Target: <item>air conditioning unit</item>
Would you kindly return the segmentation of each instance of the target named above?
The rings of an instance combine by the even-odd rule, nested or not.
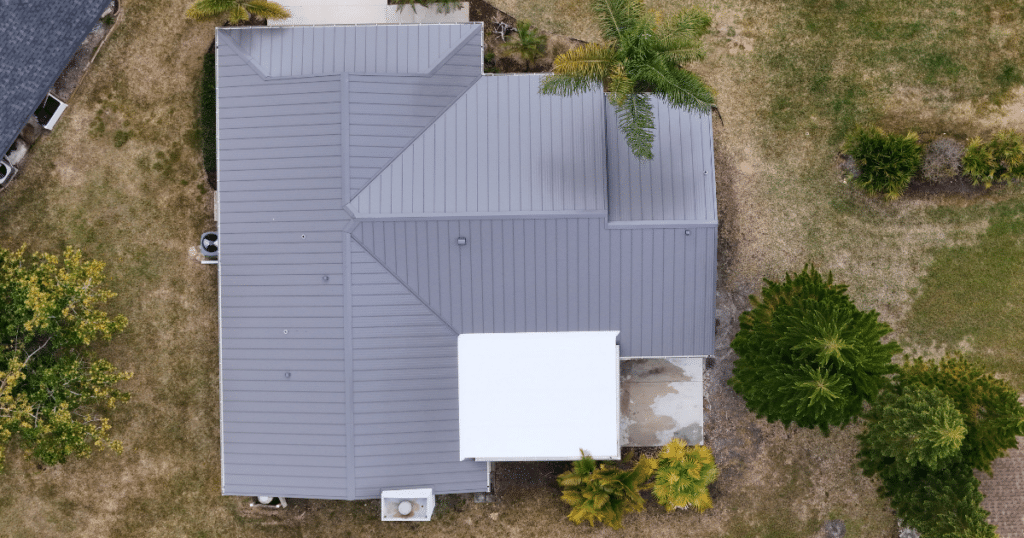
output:
[[[394,490],[383,491],[381,495],[381,521],[430,521],[435,505],[435,499],[431,488]]]

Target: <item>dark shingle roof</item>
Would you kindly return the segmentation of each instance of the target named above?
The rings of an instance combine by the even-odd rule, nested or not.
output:
[[[488,483],[483,462],[459,461],[457,338],[461,333],[618,330],[622,356],[707,355],[713,353],[717,226],[710,117],[656,104],[657,141],[655,162],[641,165],[627,151],[601,92],[569,98],[537,94],[541,75],[482,76],[482,26],[478,24],[218,29],[218,96],[223,493],[230,495],[273,495],[351,499],[373,498],[383,489],[433,487],[438,494],[483,491]],[[661,193],[657,199],[627,196],[650,189]]]
[[[93,27],[110,0],[74,0],[21,2],[0,0],[0,152],[5,152],[14,142],[23,127]]]

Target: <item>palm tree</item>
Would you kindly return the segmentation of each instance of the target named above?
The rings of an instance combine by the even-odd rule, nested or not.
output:
[[[546,52],[547,44],[547,36],[541,34],[527,21],[523,20],[518,23],[517,33],[519,37],[517,41],[508,44],[507,48],[521,56],[526,64],[528,70],[535,61]]]
[[[689,10],[665,22],[654,13],[647,10],[642,0],[593,0],[593,7],[598,17],[605,43],[593,43],[582,45],[556,57],[553,72],[542,81],[541,93],[567,96],[603,87],[615,107],[619,124],[633,153],[641,159],[653,159],[652,151],[654,120],[649,94],[663,98],[672,106],[707,112],[714,106],[714,92],[696,75],[684,69],[680,65],[704,58],[705,51],[700,39],[708,30],[712,18],[701,10]]]
[[[217,19],[227,16],[229,24],[236,25],[249,19],[253,16],[264,19],[288,19],[291,15],[289,10],[276,2],[269,0],[197,0],[186,10],[186,17],[193,20],[202,21]]]

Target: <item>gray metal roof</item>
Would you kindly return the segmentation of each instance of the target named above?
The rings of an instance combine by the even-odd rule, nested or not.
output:
[[[433,68],[438,67],[475,31],[473,24],[432,24],[428,25],[390,25],[218,28],[220,36],[229,36],[236,42],[239,55],[264,77],[303,77],[357,73],[386,74],[428,74]],[[480,74],[479,60],[475,66],[476,74]]]
[[[607,215],[607,181],[604,163],[604,134],[603,95],[593,92],[573,98],[543,96],[538,93],[540,76],[483,77],[454,105],[429,126],[425,132],[348,205],[349,209],[359,219],[386,219],[419,218],[431,216],[456,217],[545,214],[549,213]]]
[[[609,229],[602,217],[583,218],[477,219],[361,222],[352,236],[402,281],[442,319],[460,333],[620,330],[619,343],[623,357],[643,357],[708,355],[714,352],[714,287],[706,284],[715,280],[717,232],[715,227]],[[458,237],[466,237],[467,245],[456,245]]]
[[[487,482],[484,463],[458,461],[457,335],[464,332],[619,330],[623,355],[704,355],[713,352],[716,226],[713,175],[676,175],[677,165],[639,179],[711,199],[688,205],[683,193],[661,207],[659,215],[623,212],[625,222],[609,222],[618,182],[630,181],[628,166],[609,169],[621,148],[607,141],[607,110],[598,92],[569,99],[537,95],[538,76],[481,77],[482,27],[473,25],[218,29],[218,80],[223,493],[350,499],[377,497],[382,489],[432,487],[439,493],[483,491]],[[705,166],[711,164],[710,119],[667,109],[664,126],[697,125],[690,139]],[[711,208],[702,218],[690,208]]]
[[[63,0],[59,2],[36,1],[30,2],[0,2],[0,157],[13,144],[23,127],[37,108],[97,21],[110,0]]]
[[[689,113],[672,108],[662,99],[652,98],[656,132],[653,151],[656,158],[650,161],[641,161],[632,154],[618,125],[613,105],[606,102],[608,157],[609,221],[618,225],[627,225],[632,222],[681,226],[717,226],[717,208],[713,182],[704,176],[715,177],[710,115]]]

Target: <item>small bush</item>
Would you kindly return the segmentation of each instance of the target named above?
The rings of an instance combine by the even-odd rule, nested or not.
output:
[[[684,508],[692,505],[697,511],[702,513],[713,506],[707,487],[718,478],[718,470],[710,450],[705,446],[687,447],[686,443],[674,438],[669,444],[664,447],[659,455],[658,464],[654,479],[653,492],[658,501],[670,512],[677,508]]]
[[[207,172],[214,173],[217,167],[216,126],[216,101],[215,58],[213,51],[207,52],[204,57],[203,72],[200,93],[200,123],[199,128],[201,132],[204,168]]]
[[[975,185],[983,184],[987,189],[996,183],[1007,183],[1013,179],[1024,177],[1024,137],[1019,133],[1013,131],[1005,130],[997,133],[990,142],[985,142],[980,138],[972,138],[969,142],[962,161],[964,173],[971,178]]]
[[[931,142],[928,146],[923,159],[922,178],[928,183],[953,183],[962,175],[962,161],[965,151],[965,145],[959,141],[946,137],[941,137]]]
[[[858,184],[868,192],[883,194],[887,200],[893,200],[901,196],[922,164],[922,149],[916,133],[910,132],[904,136],[889,134],[877,128],[858,128],[849,135],[844,146],[844,151],[854,158],[861,174],[851,178],[854,183]]]
[[[571,506],[569,519],[579,525],[586,519],[592,527],[596,521],[615,529],[621,528],[623,515],[628,512],[637,512],[644,508],[644,500],[639,494],[657,466],[656,460],[643,455],[630,470],[622,470],[614,464],[598,463],[588,455],[584,454],[581,459],[573,463],[572,469],[558,476],[557,480],[562,489],[562,500]]]
[[[132,132],[119,130],[115,132],[113,140],[114,142],[114,146],[118,148],[122,147],[132,136]]]
[[[540,34],[528,21],[522,20],[518,22],[517,29],[518,39],[506,45],[509,49],[518,54],[524,61],[528,70],[534,62],[546,52],[547,48],[547,36]]]

